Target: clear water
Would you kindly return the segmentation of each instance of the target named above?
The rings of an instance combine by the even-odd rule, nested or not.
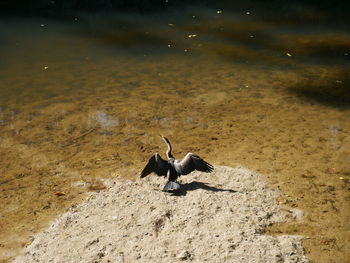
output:
[[[30,236],[71,205],[79,201],[87,191],[104,188],[103,179],[122,177],[135,179],[149,157],[156,151],[163,154],[166,148],[159,135],[166,135],[173,144],[176,157],[180,158],[189,151],[197,153],[211,163],[230,166],[243,165],[265,174],[272,185],[293,196],[302,197],[301,205],[312,215],[318,218],[326,194],[310,190],[311,184],[334,186],[337,192],[334,202],[342,206],[342,200],[348,196],[350,127],[349,114],[350,101],[349,84],[350,33],[339,26],[312,22],[323,16],[311,10],[298,15],[304,20],[289,20],[280,14],[272,18],[248,10],[232,13],[224,10],[189,8],[183,11],[149,15],[122,14],[81,15],[68,21],[37,19],[10,19],[0,21],[0,198],[2,205],[0,225],[0,250],[3,259],[16,255],[18,249],[30,240]],[[332,228],[320,219],[342,242],[346,240],[343,227],[348,214],[339,208],[336,216],[340,223]]]

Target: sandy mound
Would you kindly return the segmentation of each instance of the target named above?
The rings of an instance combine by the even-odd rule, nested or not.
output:
[[[136,182],[117,182],[109,191],[92,194],[85,202],[69,211],[56,220],[49,229],[35,236],[33,243],[26,248],[23,255],[16,258],[15,262],[127,262],[174,262],[179,261],[208,262],[307,262],[301,243],[301,236],[282,236],[274,237],[264,234],[264,227],[273,223],[286,220],[286,216],[280,210],[276,201],[276,193],[267,187],[261,176],[244,168],[215,167],[215,172],[211,174],[195,173],[190,176],[182,177],[182,192],[176,195],[159,191],[159,183],[163,184],[162,179],[152,175]]]

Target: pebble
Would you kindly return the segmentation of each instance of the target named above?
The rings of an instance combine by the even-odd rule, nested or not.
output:
[[[303,219],[304,215],[304,212],[302,210],[298,209],[290,209],[289,211],[291,212],[293,217],[298,220],[299,220]]]
[[[180,252],[177,256],[177,258],[181,260],[185,260],[190,259],[191,255],[187,250],[184,250]]]

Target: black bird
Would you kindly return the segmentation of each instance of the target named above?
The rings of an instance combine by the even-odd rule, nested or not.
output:
[[[176,181],[178,177],[182,175],[186,175],[190,173],[195,170],[209,173],[213,171],[214,167],[210,164],[205,161],[197,155],[192,153],[188,153],[182,160],[176,160],[171,152],[172,150],[171,144],[167,138],[163,136],[161,136],[167,145],[168,147],[166,154],[168,161],[162,159],[158,153],[155,153],[149,160],[147,164],[141,173],[141,178],[145,177],[153,172],[159,176],[163,176],[167,178],[167,182],[161,191],[179,190],[180,186]]]

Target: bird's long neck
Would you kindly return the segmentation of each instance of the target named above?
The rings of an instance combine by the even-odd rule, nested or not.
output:
[[[166,150],[166,155],[168,159],[173,158],[174,158],[171,152],[172,150],[172,148],[170,142],[166,137],[162,136],[163,140],[164,140],[168,147],[167,152]]]

